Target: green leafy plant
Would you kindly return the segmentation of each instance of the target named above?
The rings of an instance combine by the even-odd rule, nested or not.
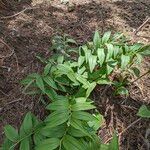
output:
[[[137,114],[139,116],[145,118],[150,118],[150,110],[146,105],[142,105],[139,110]]]
[[[70,59],[68,60],[60,58],[63,57],[61,52],[59,51],[58,55],[57,60],[49,62],[44,69],[44,73],[40,77],[36,74],[30,75],[28,77],[23,84],[27,87],[32,86],[36,86],[41,89],[43,93],[46,93],[43,88],[49,86],[53,89],[63,91],[61,92],[66,92],[70,94],[75,93],[80,93],[80,90],[84,90],[86,91],[84,96],[88,97],[95,87],[97,85],[109,85],[113,86],[116,90],[115,94],[128,94],[128,90],[126,88],[129,84],[132,76],[139,78],[140,74],[140,69],[139,71],[138,66],[142,59],[142,55],[146,52],[149,47],[138,43],[133,45],[126,44],[126,38],[121,34],[116,34],[113,36],[111,36],[111,32],[106,32],[101,38],[97,31],[96,31],[92,42],[88,42],[87,44],[79,47],[78,55],[75,60]],[[57,44],[53,47],[59,47]],[[37,75],[39,80],[37,82]],[[62,49],[66,49],[63,47],[62,45]],[[37,83],[32,82],[33,80]],[[71,86],[71,91],[70,89]],[[35,93],[35,88],[34,91]]]
[[[128,44],[124,35],[120,34],[111,35],[111,32],[107,32],[101,37],[96,30],[93,41],[89,42],[84,45],[79,47],[78,51],[75,51],[75,55],[72,56],[72,49],[69,44],[76,44],[76,42],[67,36],[55,36],[52,42],[52,49],[56,55],[47,60],[44,60],[45,66],[42,74],[35,73],[31,74],[21,82],[24,86],[23,93],[30,94],[37,94],[46,96],[52,102],[45,107],[50,113],[45,120],[38,121],[34,115],[30,113],[27,114],[20,128],[19,132],[9,125],[5,126],[5,131],[6,139],[2,147],[3,150],[11,150],[19,146],[19,150],[28,150],[32,149],[39,150],[55,149],[62,150],[105,150],[119,150],[117,134],[115,134],[110,144],[103,144],[100,139],[96,134],[101,125],[104,121],[104,119],[101,115],[97,113],[96,109],[89,97],[97,85],[109,85],[115,87],[115,94],[128,94],[126,87],[130,82],[130,78],[132,75],[139,77],[140,72],[137,66],[141,61],[143,53],[147,55],[147,50],[149,47],[138,43],[133,45]],[[91,115],[90,113],[91,108],[93,113]]]

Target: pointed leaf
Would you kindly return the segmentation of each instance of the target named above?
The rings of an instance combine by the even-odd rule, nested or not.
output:
[[[98,48],[97,52],[99,61],[101,66],[103,65],[105,58],[105,54],[104,49],[100,48],[102,49]]]
[[[48,75],[50,71],[51,65],[52,67],[51,63],[48,63],[44,68],[44,75]]]
[[[35,147],[35,150],[52,150],[56,149],[59,145],[60,144],[60,140],[57,138],[48,138],[50,139],[46,139],[44,140]]]
[[[121,69],[125,69],[129,63],[130,61],[130,56],[124,55],[122,55],[121,58]]]
[[[63,143],[63,147],[64,146],[66,150],[82,150],[85,148],[83,146],[78,140],[71,136],[67,135],[64,137]]]
[[[16,129],[10,125],[7,125],[4,127],[4,131],[7,138],[12,141],[15,142],[17,141],[19,137],[18,133]]]
[[[94,82],[90,84],[86,92],[86,97],[89,97],[91,93],[94,89],[96,86],[96,82]]]
[[[36,85],[40,88],[43,93],[45,93],[45,90],[43,80],[41,76],[39,74],[36,78]]]
[[[80,130],[73,128],[75,127],[70,126],[68,132],[71,136],[76,137],[84,137],[88,135],[84,133]]]
[[[109,145],[109,150],[119,150],[119,147],[118,138],[116,134],[117,133],[115,133],[112,140],[111,141]]]
[[[24,131],[25,133],[29,134],[32,131],[32,128],[33,128],[33,123],[32,123],[32,115],[31,115],[31,112],[28,112],[25,117],[22,124],[22,126],[21,126],[22,128],[21,129],[22,131],[21,130],[22,134],[23,134]],[[22,136],[23,136],[23,135]]]
[[[97,50],[98,47],[99,49],[100,43],[101,41],[100,36],[98,31],[95,31],[94,38],[93,37],[93,42]]]
[[[85,57],[83,56],[79,56],[78,61],[78,67],[79,67],[84,63],[85,59]]]
[[[30,139],[28,138],[26,138],[21,141],[19,150],[30,150]]]
[[[66,100],[58,100],[50,104],[46,107],[46,109],[51,110],[59,110],[57,111],[62,110],[68,110],[69,108],[69,103],[68,99]]]
[[[111,32],[109,31],[107,32],[105,32],[102,38],[102,43],[107,43],[110,38],[111,34]]]
[[[90,70],[91,74],[92,73],[97,63],[96,60],[97,62],[97,56],[92,55],[88,58]]]
[[[69,111],[65,111],[67,110],[63,111],[56,111],[52,113],[47,117],[45,121],[47,122],[47,126],[49,126],[49,128],[55,127],[59,125],[64,123],[65,122],[69,119]]]
[[[57,86],[53,79],[49,76],[45,76],[44,78],[43,76],[43,80],[51,87],[57,90]]]
[[[85,126],[82,121],[78,120],[79,119],[72,118],[70,123],[72,127],[73,127],[78,130],[79,130],[84,134],[89,137],[92,138],[92,137],[88,131],[88,130],[84,128]]]
[[[74,111],[87,110],[93,109],[96,107],[92,105],[91,102],[81,102],[79,103],[74,104],[71,106],[71,110]]]
[[[2,149],[0,150],[14,150],[14,146],[13,148],[14,143],[8,139],[6,138],[5,137],[4,143],[2,145]]]
[[[82,111],[75,111],[77,112],[73,112],[72,115],[73,118],[81,120],[90,121],[95,120],[95,117],[93,116],[89,113]]]
[[[41,134],[46,137],[53,137],[58,138],[63,137],[64,133],[65,134],[67,126],[66,124],[62,124],[56,127],[51,128],[47,125],[42,129],[40,131]]]

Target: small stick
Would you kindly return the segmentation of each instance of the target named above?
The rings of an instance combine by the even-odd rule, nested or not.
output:
[[[22,99],[20,97],[19,99],[9,102],[6,104],[1,108],[0,107],[0,112],[2,112],[5,107],[9,105],[17,102],[22,101]]]
[[[135,35],[140,31],[138,30],[142,30],[141,29],[150,19],[150,17],[148,17],[138,28],[134,31],[134,35]]]
[[[7,44],[0,38],[0,42],[4,44],[11,52],[11,53],[5,56],[0,56],[0,59],[5,58],[7,58],[13,55],[14,53],[14,49],[11,49],[9,45]]]
[[[140,118],[138,119],[133,122],[126,128],[120,133],[119,132],[119,136],[120,136],[130,128],[142,119]]]
[[[27,7],[29,8],[26,8],[19,12],[13,15],[2,17],[0,19],[9,19],[15,17],[24,12],[27,10],[31,10],[35,8]]]
[[[133,84],[134,83],[146,75],[150,73],[150,70],[148,70],[148,71],[133,81],[130,83]]]

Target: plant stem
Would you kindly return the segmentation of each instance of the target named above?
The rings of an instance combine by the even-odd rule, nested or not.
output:
[[[150,68],[148,71],[133,81],[130,83],[132,84],[140,79],[146,75],[150,73]]]

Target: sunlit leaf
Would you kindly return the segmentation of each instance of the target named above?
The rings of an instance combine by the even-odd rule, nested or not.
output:
[[[102,66],[104,62],[105,58],[105,54],[104,49],[100,48],[102,49],[98,48],[97,53],[100,64]]]
[[[93,37],[93,42],[97,50],[98,47],[99,49],[100,43],[101,41],[100,36],[98,31],[95,31],[94,38]]]
[[[107,43],[110,38],[111,34],[111,32],[109,31],[107,32],[105,32],[102,38],[102,43]]]

